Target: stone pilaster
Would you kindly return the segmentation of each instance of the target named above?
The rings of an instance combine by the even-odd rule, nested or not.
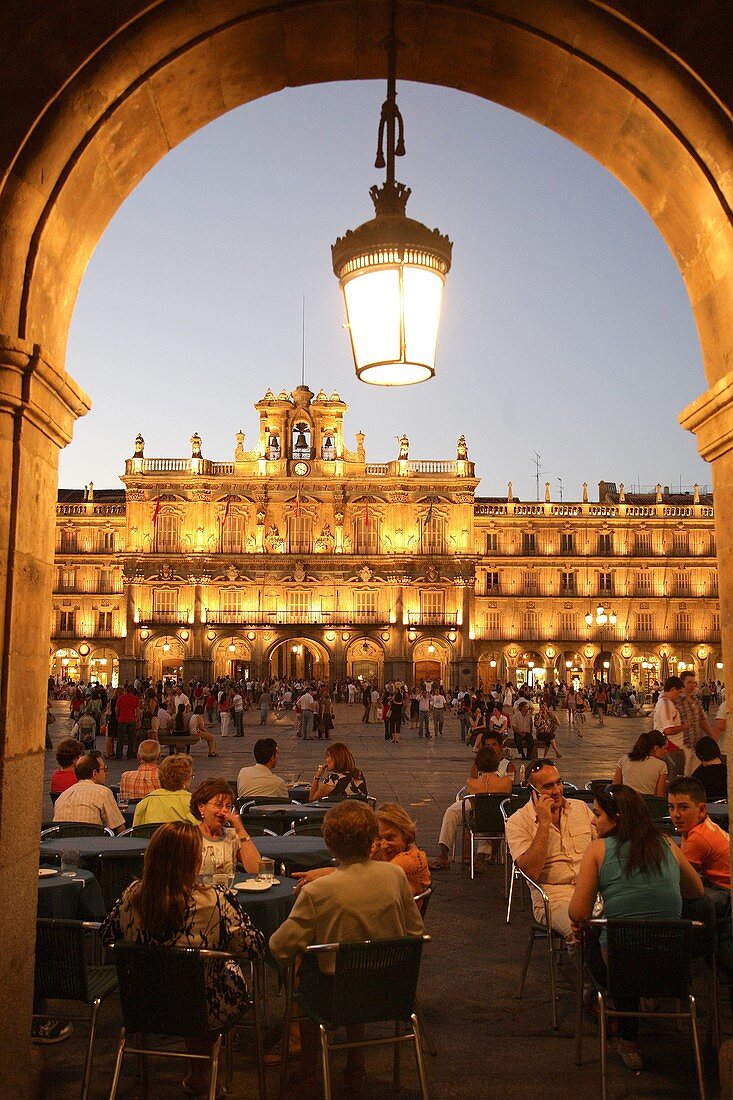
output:
[[[40,347],[0,335],[0,570],[0,607],[3,625],[0,649],[0,878],[13,886],[0,894],[0,941],[5,945],[0,957],[0,1008],[5,1030],[0,1078],[0,1095],[32,1095],[32,1054],[30,1041],[37,892],[38,843],[44,758],[46,695],[59,449],[70,441],[75,420],[89,410],[90,400],[64,372],[60,372],[44,359]]]
[[[730,671],[726,664],[733,652],[733,571],[730,567],[733,557],[733,372],[720,380],[681,413],[679,418],[682,426],[696,434],[699,454],[712,465],[715,508],[715,521],[721,620],[721,637],[724,665],[723,676],[730,684]],[[733,1098],[733,1040],[728,1039],[721,1046],[719,1057],[722,1088],[722,1095]],[[728,778],[728,797],[733,799],[733,769]],[[733,720],[728,718],[729,728]]]

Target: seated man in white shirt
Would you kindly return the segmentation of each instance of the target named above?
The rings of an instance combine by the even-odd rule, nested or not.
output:
[[[518,868],[541,886],[550,899],[550,923],[552,928],[566,939],[570,954],[575,950],[574,935],[569,921],[568,906],[574,892],[581,861],[586,848],[596,837],[594,818],[590,807],[584,801],[564,799],[562,780],[553,761],[543,759],[534,761],[528,774],[532,800],[510,816],[506,823],[506,840],[513,859]],[[534,916],[539,923],[546,923],[541,896],[531,890]]]
[[[54,822],[83,822],[107,827],[119,834],[125,827],[125,820],[116,803],[112,791],[105,786],[106,776],[106,764],[98,753],[89,753],[79,758],[75,766],[77,783],[61,793],[54,806]]]
[[[277,742],[271,738],[261,738],[256,741],[252,752],[256,762],[255,766],[244,767],[239,771],[237,783],[238,797],[271,797],[277,799],[288,799],[288,792],[285,783],[281,777],[275,775],[274,770],[277,764],[279,752]]]

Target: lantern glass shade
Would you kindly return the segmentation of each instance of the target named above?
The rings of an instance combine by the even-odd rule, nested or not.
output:
[[[434,376],[436,351],[444,278],[439,271],[401,262],[397,252],[390,254],[391,263],[359,269],[341,281],[344,295],[353,356],[357,375],[364,382],[385,386],[410,385],[424,381]],[[376,255],[364,259],[376,261],[381,257]]]

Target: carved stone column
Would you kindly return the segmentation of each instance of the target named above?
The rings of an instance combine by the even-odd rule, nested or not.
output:
[[[30,1040],[34,960],[38,847],[44,762],[46,695],[59,450],[70,441],[75,420],[90,409],[89,398],[70,378],[43,359],[40,347],[0,335],[0,601],[3,625],[0,645],[0,877],[13,888],[0,892],[0,1006],[5,1032],[5,1050],[13,1050],[13,1058],[3,1060],[0,1095],[31,1095],[33,1058]]]

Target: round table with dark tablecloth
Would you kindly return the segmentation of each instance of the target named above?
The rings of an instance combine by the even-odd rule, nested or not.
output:
[[[133,852],[137,854],[144,854],[148,842],[146,838],[95,836],[79,836],[44,841],[41,845],[41,861],[47,860],[53,865],[60,857],[61,851],[68,848],[77,848],[80,853],[80,867],[94,873],[97,868],[99,855],[103,852]]]
[[[270,804],[259,804],[243,809],[242,813],[249,821],[258,822],[263,826],[281,835],[288,831],[294,823],[305,821],[320,823],[325,815],[331,807],[320,804],[302,805],[274,803]]]
[[[290,835],[291,836],[255,837],[253,841],[262,856],[273,859],[278,863],[282,862],[291,870],[306,870],[331,865],[333,858],[321,837]]]
[[[96,878],[90,871],[80,869],[73,878],[59,873],[45,877],[39,877],[37,915],[45,918],[97,921],[102,921],[107,916],[100,888]]]
[[[252,892],[236,889],[238,883],[254,880],[258,876],[238,873],[235,881],[235,891],[240,906],[247,914],[256,928],[264,934],[266,942],[288,917],[295,900],[294,888],[296,880],[286,876],[278,875],[279,882],[263,891]]]

